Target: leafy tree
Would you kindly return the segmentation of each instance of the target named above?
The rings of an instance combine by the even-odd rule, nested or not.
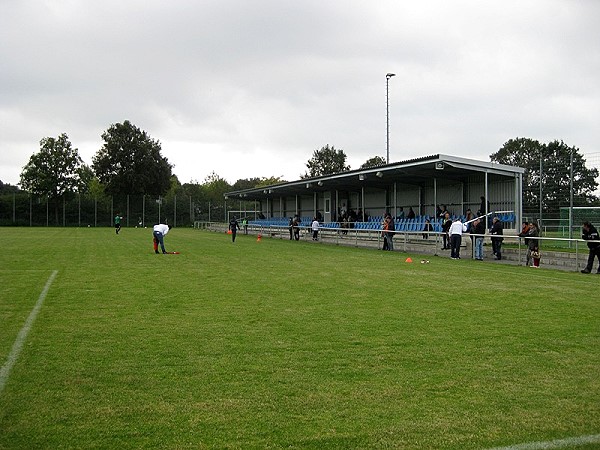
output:
[[[78,192],[83,193],[89,193],[90,184],[95,177],[95,175],[91,167],[85,164],[82,164],[78,171],[79,181]]]
[[[226,219],[224,197],[224,193],[231,191],[231,185],[226,180],[222,178],[214,172],[213,172],[206,177],[202,186],[202,190],[204,194],[205,207],[207,212],[209,207],[211,210],[211,219],[215,218]]]
[[[89,181],[86,192],[92,197],[98,199],[102,199],[106,196],[105,189],[104,185],[102,185],[97,177],[94,177]]]
[[[315,150],[312,157],[306,164],[308,171],[301,177],[302,179],[333,174],[343,172],[350,170],[350,166],[346,165],[346,156],[343,150],[337,150],[332,146],[327,145],[319,150]]]
[[[369,159],[364,163],[360,166],[360,169],[364,169],[376,167],[381,166],[386,164],[386,160],[382,157],[380,156],[376,156]]]
[[[19,192],[19,190],[18,186],[14,186],[10,184],[6,183],[3,183],[0,179],[0,194],[10,194]]]
[[[251,189],[257,187],[261,181],[261,178],[258,178],[254,177],[256,178],[244,179],[239,179],[233,184],[232,189],[232,190],[236,191],[240,190]]]
[[[569,205],[571,189],[570,163],[571,153],[573,154],[573,194],[575,206],[587,206],[598,199],[593,193],[597,186],[598,169],[588,169],[585,165],[585,161],[578,148],[568,146],[562,141],[553,141],[547,144],[542,144],[536,140],[525,138],[516,138],[508,141],[495,153],[490,155],[490,159],[495,162],[522,167],[526,169],[523,180],[523,205],[540,205],[540,181],[542,188],[542,199],[543,210],[557,212],[558,208]],[[541,181],[540,178],[540,160],[542,164]]]
[[[254,187],[261,187],[273,185],[282,183],[286,183],[287,181],[281,177],[265,177],[261,178],[257,185]]]
[[[178,177],[176,175],[172,175],[171,177],[170,184],[171,182],[170,187],[166,195],[167,198],[172,198],[176,195],[178,195],[181,193],[185,193],[180,182],[179,181]]]
[[[75,192],[82,188],[81,179],[83,163],[77,149],[73,147],[67,135],[63,133],[57,138],[49,137],[43,138],[40,142],[40,151],[32,155],[20,175],[20,183],[23,189],[33,194],[44,195],[54,202],[56,224],[59,225],[59,201],[65,194]]]
[[[122,123],[113,124],[101,135],[104,142],[102,147],[93,158],[93,167],[98,178],[105,186],[106,192],[111,195],[142,194],[159,196],[166,194],[171,187],[172,166],[161,154],[161,143],[151,138],[148,134],[126,120]]]
[[[222,178],[213,171],[213,172],[206,177],[203,184],[203,190],[205,194],[206,199],[214,203],[223,202],[224,194],[230,191],[232,187],[224,178]]]

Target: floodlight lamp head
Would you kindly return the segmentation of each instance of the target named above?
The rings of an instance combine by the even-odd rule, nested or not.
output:
[[[386,79],[388,79],[388,80],[392,77],[396,75],[397,74],[391,73],[387,73],[386,75]]]

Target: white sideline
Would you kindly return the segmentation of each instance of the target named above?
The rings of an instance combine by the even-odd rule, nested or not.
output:
[[[519,444],[503,447],[496,447],[488,450],[539,450],[554,449],[571,448],[574,446],[579,446],[587,444],[591,444],[600,443],[600,434],[591,435],[568,438],[544,442],[536,442]]]
[[[2,393],[9,376],[11,370],[18,358],[28,334],[50,288],[50,287],[59,271],[54,270],[47,281],[33,309],[29,315],[25,323],[20,331],[4,364],[0,370],[0,393]]]

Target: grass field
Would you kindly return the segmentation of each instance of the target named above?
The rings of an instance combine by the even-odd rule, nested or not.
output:
[[[124,228],[118,237],[111,229],[50,229],[4,228],[0,270],[0,365],[4,363],[53,271],[57,272],[0,395],[0,449],[60,448],[364,448],[479,449],[600,434],[600,276],[433,257],[430,264],[420,264],[418,255],[274,239],[240,236],[234,245],[226,234],[175,228],[164,238],[168,250],[181,251],[180,255],[154,255],[149,230]],[[599,440],[576,448],[600,448]]]

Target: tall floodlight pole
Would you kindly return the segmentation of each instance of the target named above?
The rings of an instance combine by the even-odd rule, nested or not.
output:
[[[387,130],[386,137],[386,163],[390,164],[389,163],[389,81],[391,77],[395,76],[395,74],[393,73],[387,73],[386,76],[386,111],[387,125],[386,132]]]

